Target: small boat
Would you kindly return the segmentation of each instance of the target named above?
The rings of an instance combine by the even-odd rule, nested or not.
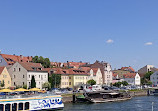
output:
[[[5,96],[5,98],[0,98],[0,111],[31,111],[29,110],[33,111],[46,110],[51,110],[62,109],[64,108],[64,104],[63,104],[61,95],[47,95],[41,94],[43,95],[39,95],[37,96],[33,95],[30,97],[31,96],[25,97],[23,97],[22,95],[16,96],[9,97],[11,96]]]

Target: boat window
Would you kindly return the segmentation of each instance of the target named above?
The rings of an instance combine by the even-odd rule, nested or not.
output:
[[[23,110],[23,103],[19,103],[19,108],[17,109],[22,110]]]
[[[25,105],[25,110],[29,110],[29,102],[26,102]]]
[[[17,111],[17,103],[13,103],[15,104],[12,104],[12,111]]]
[[[5,111],[10,111],[10,107],[11,105],[10,104],[6,104],[5,107]]]
[[[0,111],[3,111],[3,106],[4,108],[3,104],[0,104]]]

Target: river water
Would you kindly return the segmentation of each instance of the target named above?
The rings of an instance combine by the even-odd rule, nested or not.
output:
[[[76,104],[70,103],[65,103],[65,106],[63,111],[152,111],[152,102],[154,102],[153,108],[154,106],[154,111],[158,111],[158,96],[142,96],[140,97],[135,97],[130,100],[118,102],[102,103],[92,103],[94,104],[86,103],[74,103]]]

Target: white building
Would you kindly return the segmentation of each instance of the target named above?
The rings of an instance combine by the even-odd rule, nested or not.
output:
[[[27,88],[30,88],[31,84],[32,75],[33,76],[35,77],[36,87],[37,88],[43,89],[42,88],[42,84],[46,82],[48,82],[48,72],[44,70],[44,69],[40,63],[31,63],[25,62],[27,63],[21,62],[16,62],[14,65],[9,68],[8,69],[9,74],[11,75],[12,81],[12,86],[22,86],[27,85]]]
[[[93,68],[100,68],[102,74],[103,80],[103,84],[107,84],[106,85],[110,86],[110,85],[112,82],[112,69],[110,64],[102,61],[103,62],[96,61],[93,65],[92,63],[90,67]]]
[[[129,85],[135,85],[139,86],[141,83],[141,79],[138,73],[128,73],[130,74],[125,74],[124,77],[124,81],[128,82]]]
[[[102,74],[100,68],[92,68],[91,70],[90,68],[90,73],[89,80],[92,79],[96,81],[96,84],[103,84],[103,79]]]
[[[158,86],[158,71],[155,72],[150,76],[150,80],[154,86],[155,85]]]

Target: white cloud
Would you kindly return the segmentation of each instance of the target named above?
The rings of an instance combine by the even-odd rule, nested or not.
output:
[[[109,39],[105,42],[108,43],[112,43],[115,42],[111,39]]]
[[[145,43],[145,45],[153,45],[153,43],[152,42],[149,42]]]

